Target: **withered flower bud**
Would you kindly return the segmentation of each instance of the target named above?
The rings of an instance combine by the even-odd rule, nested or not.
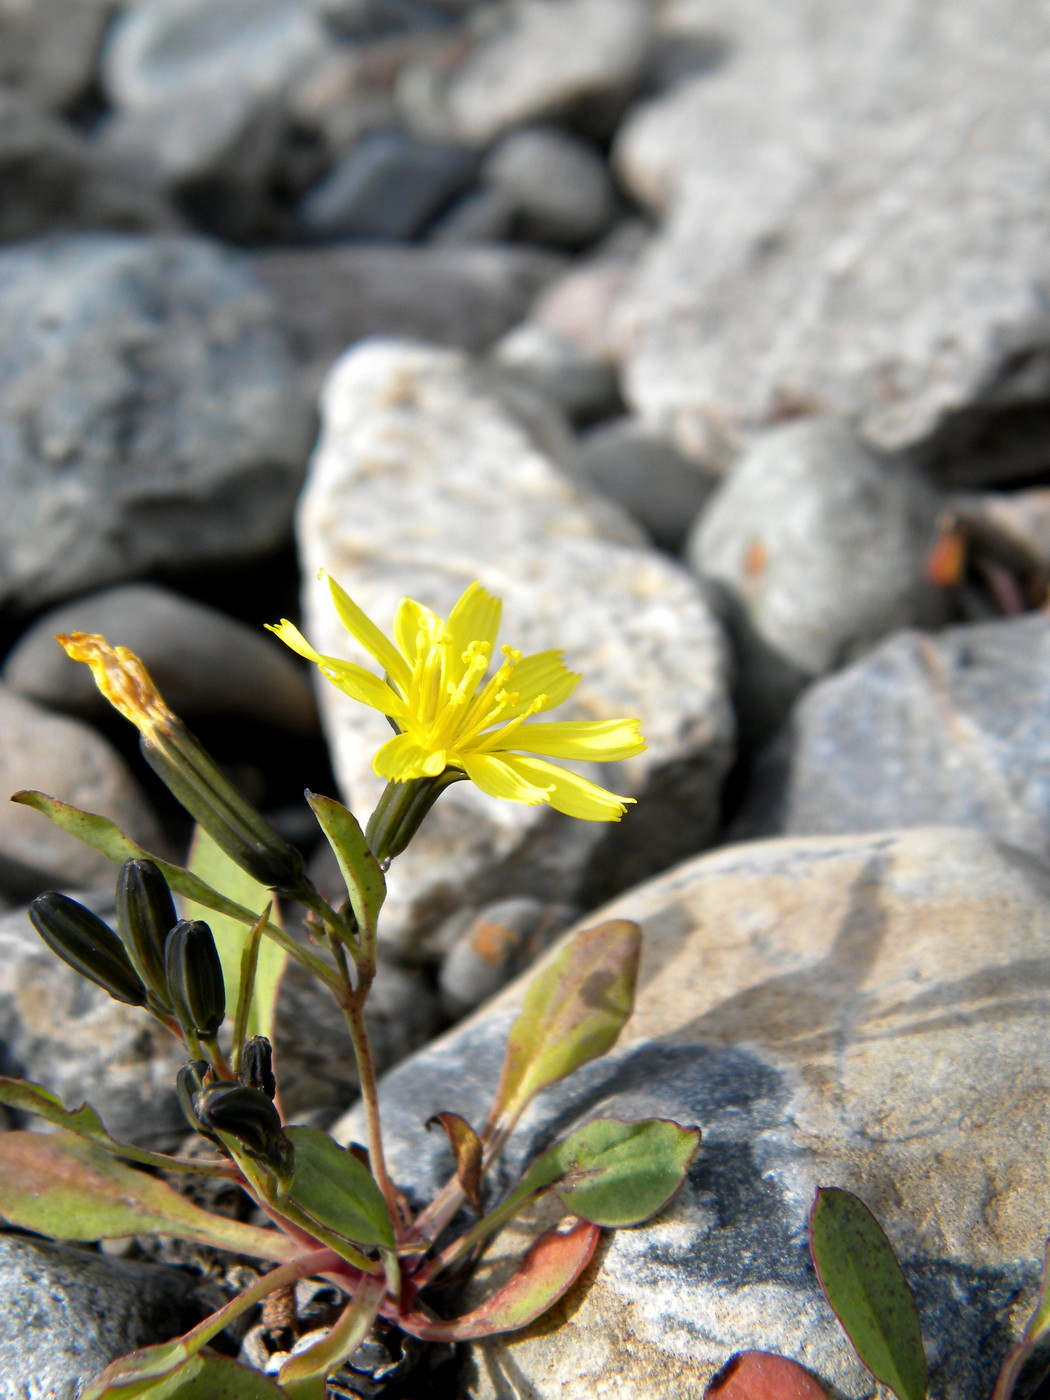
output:
[[[179,1104],[186,1119],[192,1129],[214,1140],[213,1135],[207,1132],[198,1115],[195,1104],[195,1099],[204,1086],[204,1076],[209,1068],[206,1061],[196,1060],[182,1065],[177,1072],[175,1085]]]
[[[146,990],[117,935],[95,914],[74,900],[58,892],[49,892],[36,897],[29,906],[29,917],[34,927],[51,950],[79,973],[101,987],[115,999],[130,1005],[145,1005],[147,998]]]
[[[253,1155],[276,1164],[284,1160],[281,1119],[272,1102],[258,1089],[237,1082],[221,1081],[203,1087],[195,1097],[195,1110],[204,1130],[225,1133],[235,1138]]]
[[[272,1067],[272,1049],[270,1041],[265,1036],[256,1036],[249,1039],[244,1043],[241,1060],[240,1077],[243,1083],[264,1093],[272,1101],[276,1094],[276,1082]]]
[[[205,1037],[213,1037],[225,1018],[225,987],[221,965],[212,932],[207,923],[195,920],[180,920],[169,933],[165,948],[165,970],[167,993],[175,1013],[183,1027]]]
[[[164,950],[167,937],[178,918],[167,882],[158,867],[149,859],[129,859],[122,867],[116,884],[116,907],[118,928],[126,951],[140,977],[163,1007],[171,1009],[167,991]]]

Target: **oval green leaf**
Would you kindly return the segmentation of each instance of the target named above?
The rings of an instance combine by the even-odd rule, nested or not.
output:
[[[522,1009],[509,1034],[502,1075],[492,1116],[494,1121],[513,1123],[537,1092],[611,1049],[632,1010],[641,942],[639,925],[623,920],[612,920],[578,934],[530,984],[525,994]]]
[[[839,1319],[860,1359],[876,1377],[902,1400],[925,1400],[927,1369],[920,1322],[914,1298],[887,1237],[875,1217],[858,1197],[840,1188],[818,1188],[810,1216],[810,1246],[815,1268],[826,1299]]]
[[[265,1259],[288,1260],[301,1253],[302,1249],[276,1230],[263,1229],[205,1212],[159,1179],[119,1163],[94,1143],[61,1131],[45,1134],[16,1131],[0,1134],[0,1212],[9,1222],[56,1239],[80,1241],[126,1237],[139,1234],[163,1234]]]
[[[369,848],[363,832],[354,814],[335,799],[307,791],[306,798],[335,855],[346,886],[351,906],[361,934],[362,948],[366,955],[374,955],[379,914],[386,895],[386,882],[382,869]]]
[[[350,1152],[338,1145],[328,1134],[312,1128],[294,1127],[286,1130],[286,1136],[294,1147],[294,1174],[286,1198],[308,1217],[339,1236],[359,1245],[395,1249],[394,1229],[382,1194],[367,1168]]]
[[[226,1357],[194,1355],[174,1372],[165,1377],[131,1386],[116,1384],[89,1392],[99,1400],[181,1400],[288,1400],[284,1393],[276,1383],[258,1371],[248,1369]]]

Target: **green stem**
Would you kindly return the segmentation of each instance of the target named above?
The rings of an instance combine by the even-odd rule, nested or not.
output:
[[[347,988],[341,1003],[352,1043],[358,1070],[362,1103],[365,1116],[370,1170],[382,1193],[395,1228],[402,1222],[402,1216],[397,1193],[388,1173],[382,1139],[376,1071],[370,1040],[364,1017],[364,1004],[371,985],[372,977],[361,977],[355,989]]]

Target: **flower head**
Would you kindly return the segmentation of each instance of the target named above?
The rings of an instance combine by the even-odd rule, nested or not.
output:
[[[269,628],[294,650],[311,661],[344,693],[389,717],[398,731],[374,756],[374,771],[389,782],[436,777],[450,769],[459,770],[489,796],[531,804],[547,803],[563,813],[590,820],[619,820],[632,798],[620,797],[548,759],[615,761],[634,756],[645,748],[638,719],[533,722],[535,716],[565,702],[581,678],[567,669],[558,650],[525,655],[506,645],[495,651],[502,603],[476,583],[470,584],[445,620],[412,599],[402,598],[395,617],[393,640],[387,638],[331,577],[328,581],[337,614],[349,633],[375,659],[385,674],[381,677],[356,664],[317,652],[287,619]]]

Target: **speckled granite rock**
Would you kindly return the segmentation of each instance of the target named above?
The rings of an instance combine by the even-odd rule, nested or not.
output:
[[[727,847],[681,865],[589,916],[637,918],[645,937],[636,1011],[614,1053],[540,1095],[511,1141],[509,1165],[515,1167],[590,1116],[668,1116],[703,1127],[700,1155],[682,1192],[654,1222],[609,1236],[595,1263],[552,1315],[523,1331],[474,1345],[465,1383],[479,1400],[519,1393],[576,1400],[698,1396],[733,1351],[756,1347],[796,1358],[842,1397],[870,1396],[871,1379],[852,1353],[820,1292],[807,1254],[806,1219],[816,1185],[836,1184],[858,1193],[882,1220],[918,1297],[936,1400],[967,1400],[990,1393],[998,1366],[1033,1304],[1046,1228],[1044,1204],[1050,1183],[1050,1055],[1044,1034],[1050,949],[1050,868],[973,831],[929,829],[875,836],[797,839]],[[480,1124],[499,1076],[503,1040],[523,990],[520,981],[469,1021],[385,1078],[381,1095],[392,1174],[414,1194],[425,1197],[451,1172],[450,1152],[421,1126],[435,1110],[453,1110]],[[343,1139],[360,1139],[361,1125],[353,1114],[337,1128]],[[494,1188],[509,1186],[510,1173],[501,1169]]]
[[[420,837],[392,868],[384,936],[405,939],[463,905],[516,894],[575,902],[584,890],[621,888],[711,840],[717,827],[719,786],[732,752],[732,719],[726,699],[723,638],[696,584],[684,571],[645,546],[640,534],[616,506],[579,489],[564,476],[459,355],[404,343],[371,342],[346,356],[335,369],[325,391],[323,434],[313,461],[298,520],[305,582],[305,631],[322,652],[352,654],[352,643],[338,622],[316,570],[326,567],[383,628],[389,629],[398,599],[406,593],[444,612],[475,577],[505,600],[502,638],[528,652],[562,645],[570,665],[585,676],[564,717],[641,716],[650,748],[638,758],[593,772],[604,785],[646,799],[618,825],[573,822],[545,808],[494,802],[464,782],[444,793]],[[389,732],[384,720],[325,684],[319,692],[336,770],[351,806],[366,816],[383,786],[371,771],[371,756]]]

